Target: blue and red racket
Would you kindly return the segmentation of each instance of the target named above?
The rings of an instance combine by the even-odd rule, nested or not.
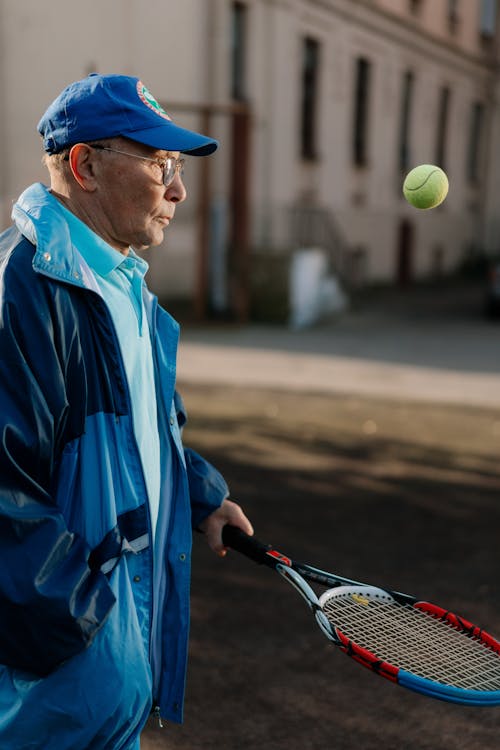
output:
[[[434,698],[465,705],[482,706],[500,706],[500,643],[480,628],[445,609],[408,595],[357,582],[292,560],[287,556],[232,526],[223,528],[223,543],[256,562],[274,569],[298,591],[308,604],[320,628],[330,641],[356,661],[380,676],[409,689]],[[306,580],[328,588],[319,598]]]

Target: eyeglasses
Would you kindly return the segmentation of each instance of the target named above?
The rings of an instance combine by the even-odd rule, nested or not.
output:
[[[113,152],[154,163],[162,170],[162,180],[165,187],[168,187],[174,180],[177,174],[179,174],[182,178],[185,160],[184,158],[176,159],[172,157],[168,157],[164,159],[147,157],[116,149],[97,144],[93,144],[89,147],[99,150]]]

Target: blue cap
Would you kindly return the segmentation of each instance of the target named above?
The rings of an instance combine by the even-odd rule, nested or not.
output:
[[[45,151],[50,154],[55,154],[76,143],[122,136],[156,149],[181,152],[197,156],[209,155],[217,149],[218,142],[208,137],[175,125],[167,113],[138,78],[120,75],[106,75],[92,74],[82,80],[75,82],[66,87],[49,107],[38,124],[38,131],[42,137]]]

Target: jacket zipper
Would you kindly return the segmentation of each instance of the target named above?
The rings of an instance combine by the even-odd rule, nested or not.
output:
[[[158,722],[160,728],[164,728],[164,726],[162,720],[160,711],[160,707],[157,705],[155,705],[152,712],[153,715]]]
[[[158,535],[167,542],[169,522],[166,528],[162,528],[162,514],[158,514],[155,538],[155,544],[152,544],[151,608],[151,623],[149,652],[153,683],[153,714],[160,728],[163,728],[160,708],[157,694],[160,690],[161,648],[161,630],[162,620],[161,613],[165,597],[165,592],[162,588],[162,578],[165,574],[163,570],[164,561],[157,561],[155,551]],[[154,366],[155,382],[158,378],[158,370],[156,352],[156,304],[149,319],[149,325]],[[165,409],[159,409],[157,405],[159,419],[158,424],[160,438],[163,433],[163,438],[169,445],[169,437],[165,423],[166,415]],[[157,388],[157,400],[163,398],[160,389]],[[148,506],[148,512],[149,526],[151,535],[151,518]],[[161,504],[159,509],[165,511]],[[172,463],[169,468],[172,472]]]

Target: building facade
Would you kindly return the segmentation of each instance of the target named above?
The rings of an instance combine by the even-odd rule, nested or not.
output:
[[[148,252],[151,285],[166,299],[193,299],[199,312],[232,310],[244,318],[253,294],[259,294],[258,269],[263,278],[286,274],[287,259],[299,249],[322,248],[332,270],[351,288],[380,281],[403,284],[448,273],[475,254],[500,251],[500,229],[496,201],[500,159],[498,4],[496,0],[163,0],[54,1],[43,7],[34,0],[0,0],[0,86],[3,104],[0,113],[0,217],[6,226],[12,201],[29,182],[45,179],[36,127],[41,112],[63,86],[91,71],[138,74],[177,121],[192,128],[206,129],[221,141],[221,150],[210,160],[190,160],[185,175],[192,198],[180,210],[163,247]],[[406,171],[420,163],[436,163],[448,172],[451,192],[443,205],[433,211],[418,211],[404,202],[401,190]]]
[[[256,154],[260,162],[253,188],[253,205],[275,215],[295,213],[306,228],[309,209],[314,209],[316,229],[323,223],[332,226],[332,245],[341,271],[352,284],[374,281],[404,282],[446,273],[471,254],[496,248],[494,171],[498,160],[498,131],[496,94],[498,53],[496,3],[477,0],[370,0],[315,0],[272,2],[246,2],[250,25],[249,38],[270,40],[249,54],[248,93],[257,113]],[[440,208],[422,213],[408,206],[400,193],[406,171],[420,163],[438,164],[447,171],[450,181],[450,196]],[[272,222],[267,216],[261,229],[262,245]],[[317,244],[312,226],[309,237],[301,236],[301,243]],[[269,243],[280,246],[283,240],[276,238]],[[257,226],[256,246],[260,242]]]

